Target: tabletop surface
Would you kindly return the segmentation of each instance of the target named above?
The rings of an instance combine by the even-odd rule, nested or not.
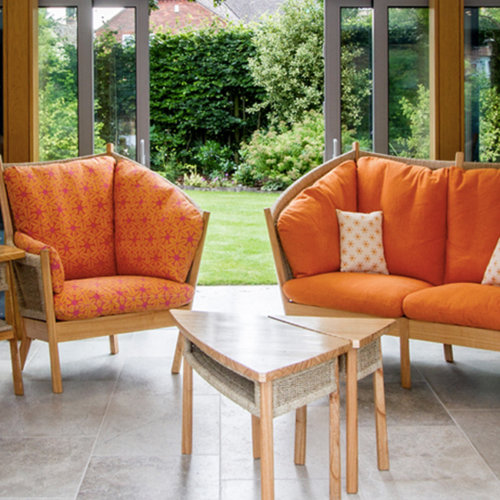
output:
[[[22,258],[25,256],[25,251],[19,248],[14,247],[6,245],[0,245],[0,262],[4,262]]]
[[[352,343],[338,337],[322,335],[295,325],[288,324],[265,316],[233,314],[179,310],[172,310],[171,312],[182,334],[208,355],[223,365],[246,377],[259,382],[265,382],[305,370],[332,359],[347,351]]]
[[[363,347],[382,335],[388,333],[396,324],[395,319],[377,318],[344,318],[326,317],[273,315],[272,318],[286,323],[298,326],[315,332],[350,340],[354,348],[358,348]]]

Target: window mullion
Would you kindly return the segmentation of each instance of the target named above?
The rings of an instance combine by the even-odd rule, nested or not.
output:
[[[79,155],[85,155],[94,154],[94,82],[93,59],[93,31],[92,6],[90,2],[86,2],[78,1],[78,29],[77,33],[78,45],[78,105],[79,127]]]
[[[372,64],[373,86],[373,150],[380,153],[388,153],[389,130],[388,123],[389,118],[388,79],[389,75],[388,68],[388,6],[386,0],[374,0],[373,23],[373,49]]]

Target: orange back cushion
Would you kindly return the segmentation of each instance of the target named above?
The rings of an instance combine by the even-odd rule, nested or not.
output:
[[[157,174],[144,167],[130,161],[120,160],[117,165],[115,180],[115,237],[117,268],[118,274],[127,275],[144,275],[168,279],[179,282],[185,281],[203,231],[203,222],[201,212],[177,189]]]
[[[480,283],[500,235],[500,169],[488,169],[466,170],[454,167],[450,172],[448,200],[448,228],[446,269],[445,282],[475,282]]]
[[[105,156],[62,163],[54,163],[42,165],[11,167],[7,169],[4,174],[16,229],[41,242],[54,248],[62,260],[66,280],[115,274],[114,242],[113,235],[113,178],[115,159]]]
[[[281,213],[278,220],[277,227],[281,243],[294,276],[298,278],[328,272],[340,270],[340,260],[339,231],[336,210],[356,211],[356,164],[352,161],[346,161],[324,176],[297,196]]]
[[[384,250],[389,273],[416,278],[438,285],[443,282],[444,272],[446,237],[446,214],[448,173],[445,168],[433,171],[425,167],[413,166],[390,160],[371,157],[363,157],[358,160],[358,211],[362,212],[383,211],[383,232]]]

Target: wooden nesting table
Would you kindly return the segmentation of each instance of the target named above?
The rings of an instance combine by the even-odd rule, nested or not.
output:
[[[331,334],[319,334],[316,322],[319,318],[308,318],[313,321],[309,327],[303,325],[307,318],[298,318],[303,324],[291,324],[288,317],[242,316],[221,313],[173,310],[172,314],[185,340],[184,354],[183,389],[182,454],[192,453],[192,372],[193,368],[215,388],[251,413],[254,457],[261,459],[261,495],[263,500],[273,500],[274,494],[273,418],[293,410],[303,411],[310,402],[329,394],[330,418],[329,454],[330,458],[330,499],[341,497],[340,470],[340,431],[338,365],[339,356],[348,353],[347,370],[355,384],[350,384],[351,400],[358,395],[351,385],[357,386],[358,358],[352,340]],[[305,425],[297,428],[295,463],[305,463],[300,460],[301,450],[305,451]],[[379,320],[383,322],[369,328],[379,336],[392,324],[393,320]],[[353,406],[347,418],[353,420],[357,435],[357,407]],[[351,445],[356,444],[355,455],[357,465],[357,441],[353,444],[351,436]],[[297,435],[304,437],[304,445],[297,439]]]
[[[346,489],[347,493],[357,493],[358,489],[358,392],[357,381],[373,373],[373,379],[378,470],[389,470],[389,461],[384,383],[381,346],[380,339],[383,334],[389,334],[396,325],[396,321],[392,319],[374,318],[347,318],[296,316],[271,316],[275,319],[292,324],[311,331],[348,340],[351,344],[351,348],[341,360],[341,371],[345,373],[346,389]],[[306,407],[297,409],[297,415],[295,460],[297,464],[304,463],[305,457],[306,429]]]

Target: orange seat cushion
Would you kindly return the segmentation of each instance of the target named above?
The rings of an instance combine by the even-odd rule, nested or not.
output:
[[[298,278],[338,270],[340,266],[340,256],[339,231],[336,212],[336,208],[346,211],[356,211],[356,164],[352,161],[346,161],[327,174],[300,194],[283,210],[278,219],[277,228],[282,246],[286,255],[294,276]]]
[[[44,244],[17,230],[14,235],[14,242],[16,246],[31,254],[40,255],[41,251],[45,249],[49,250],[50,267],[51,271],[52,288],[55,293],[60,293],[63,289],[65,277],[63,264],[57,251],[53,247]]]
[[[126,313],[164,310],[181,306],[190,303],[194,295],[194,288],[187,284],[180,284],[172,281],[156,278],[140,276],[110,276],[66,281],[62,292],[54,295],[54,304],[56,319],[64,320],[84,319]]]
[[[448,230],[445,281],[449,283],[454,282],[481,282],[487,266],[500,236],[500,169],[490,169],[464,170],[456,167],[451,169],[449,179],[448,208]]]
[[[403,315],[402,303],[404,298],[410,293],[431,287],[428,283],[415,279],[399,276],[363,273],[338,272],[321,274],[314,276],[290,280],[284,284],[283,290],[287,298],[296,303],[379,316],[396,318]]]
[[[424,167],[407,165],[393,160],[371,157],[363,157],[358,160],[358,211],[367,213],[379,210],[383,210],[383,236],[385,257],[390,274],[411,277],[435,284],[441,284],[444,278],[446,235],[446,218],[448,169],[431,170]]]
[[[180,283],[185,281],[203,231],[203,221],[201,212],[182,192],[157,174],[142,166],[131,161],[121,160],[117,165],[115,177],[115,236],[117,267],[118,274],[154,276],[176,281]]]
[[[419,291],[407,296],[402,304],[406,316],[412,319],[417,320],[458,325],[471,327],[500,330],[500,287],[470,283],[454,283]]]
[[[34,239],[55,249],[59,255],[63,265],[66,279],[73,279],[116,274],[113,231],[113,177],[115,161],[111,156],[75,160],[63,163],[54,163],[31,166],[17,166],[6,169],[4,175],[16,230],[24,233]]]

